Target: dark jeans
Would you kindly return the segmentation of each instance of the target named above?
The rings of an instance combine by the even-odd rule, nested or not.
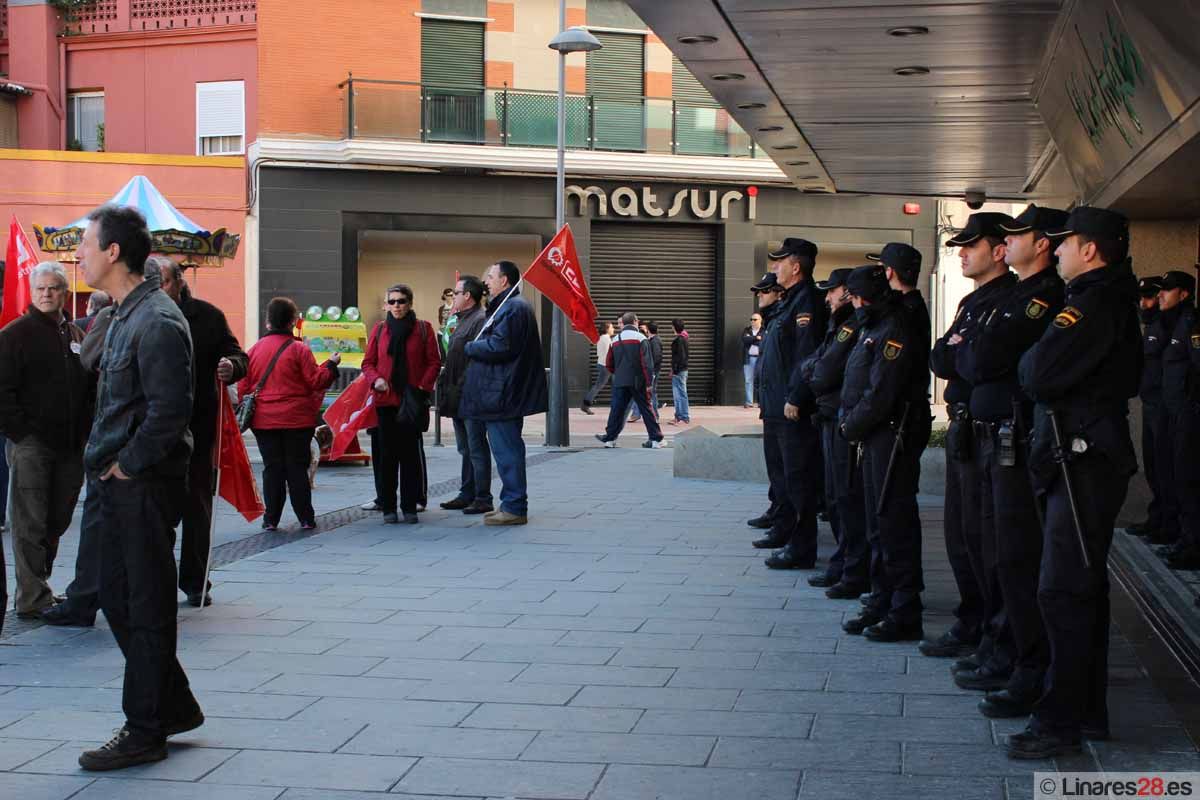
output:
[[[596,364],[596,373],[593,384],[585,396],[583,403],[584,407],[594,404],[598,395],[609,382],[611,375],[604,364]]]
[[[949,562],[959,595],[959,601],[954,611],[956,619],[953,632],[961,641],[978,642],[983,630],[984,600],[977,575],[982,572],[980,494],[980,475],[974,460],[960,460],[948,447],[946,455],[946,483],[944,501],[944,539]],[[950,426],[959,427],[970,424],[952,420]],[[970,441],[972,435],[967,431],[961,434],[965,440]]]
[[[772,537],[788,540],[795,555],[802,559],[816,555],[817,543],[817,507],[820,491],[819,475],[822,469],[819,434],[808,417],[796,421],[774,418],[764,419],[764,452],[770,485],[779,509],[773,520]]]
[[[500,493],[500,510],[519,516],[527,516],[528,508],[526,461],[526,449],[522,438],[523,418],[485,421],[487,436],[490,443],[502,485]]]
[[[633,403],[641,413],[641,418],[646,428],[649,439],[653,441],[661,441],[663,437],[656,413],[650,407],[650,397],[646,390],[639,391],[631,386],[613,386],[609,417],[607,423],[605,437],[607,441],[616,441],[625,424],[625,413]]]
[[[309,427],[296,429],[252,429],[264,462],[263,475],[264,523],[277,525],[281,517],[285,500],[290,493],[292,509],[302,524],[315,522],[315,513],[312,506],[311,493],[307,472],[311,457],[310,444],[315,428]]]
[[[87,480],[81,520],[74,579],[66,590],[66,607],[75,618],[83,620],[93,620],[100,607],[100,541],[103,519],[101,505],[101,490],[97,480],[89,476]]]
[[[831,577],[837,577],[846,584],[865,587],[869,581],[869,549],[867,541],[861,475],[856,475],[851,483],[849,472],[850,445],[838,430],[836,420],[823,420],[821,429],[827,513],[838,541],[838,547],[827,570]]]
[[[1160,468],[1159,460],[1162,447],[1160,440],[1167,437],[1165,408],[1160,403],[1144,403],[1142,421],[1142,458],[1145,477],[1151,492],[1151,500],[1148,506],[1146,526],[1151,531],[1161,530],[1163,520],[1163,502],[1164,490],[1162,486],[1163,477],[1170,474],[1170,469],[1164,474]]]
[[[122,703],[128,726],[137,733],[162,741],[165,737],[165,728],[178,719],[191,715],[199,708],[176,656],[177,579],[173,550],[176,526],[180,520],[186,481],[182,479],[111,479],[99,482],[100,602],[115,639],[126,659]]]
[[[1119,474],[1113,463],[1097,452],[1072,459],[1069,466],[1082,529],[1090,560],[1090,568],[1083,567],[1079,542],[1062,478],[1057,478],[1043,496],[1045,507],[1045,525],[1038,598],[1050,646],[1051,659],[1042,695],[1033,714],[1034,726],[1077,739],[1083,725],[1108,726],[1106,698],[1108,642],[1110,622],[1109,578],[1107,562],[1116,517],[1125,499],[1130,477]]]
[[[457,450],[462,458],[459,498],[466,501],[477,501],[481,503],[492,504],[493,498],[491,491],[491,453],[487,437],[486,425],[483,421],[453,418]]]
[[[198,443],[189,464],[188,487],[182,518],[182,536],[179,563],[179,588],[187,594],[199,594],[204,590],[205,572],[207,568],[210,549],[213,500],[213,472],[211,444]],[[304,465],[307,470],[308,462],[307,458]],[[304,479],[307,483],[307,471]]]
[[[376,473],[376,485],[378,500],[384,513],[395,513],[397,509],[397,486],[400,494],[399,508],[402,513],[417,513],[417,506],[421,503],[425,478],[425,464],[422,443],[422,433],[413,426],[400,423],[397,418],[398,407],[379,407],[377,411],[379,423],[379,455]]]

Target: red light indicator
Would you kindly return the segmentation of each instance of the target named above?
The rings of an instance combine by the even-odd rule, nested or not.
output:
[[[749,186],[747,189],[747,195],[751,197],[756,197],[758,193],[758,187],[754,186]]]
[[[921,211],[920,204],[915,202],[907,202],[903,204],[903,213],[906,215],[919,215]]]

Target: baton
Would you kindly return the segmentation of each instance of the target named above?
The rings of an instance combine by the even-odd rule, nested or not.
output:
[[[903,412],[895,432],[895,437],[889,458],[879,499],[876,508],[876,516],[882,516],[894,478],[894,469],[898,453],[902,448],[911,401],[905,401]]]
[[[1084,567],[1090,569],[1091,564],[1076,501],[1066,454],[1056,413],[1053,409],[1047,408],[1046,414],[1051,424],[1055,449],[1053,455],[1054,459],[1059,463],[1070,509],[1081,552]]]

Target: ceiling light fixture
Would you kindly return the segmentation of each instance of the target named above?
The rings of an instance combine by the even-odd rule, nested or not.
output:
[[[812,181],[821,180],[821,176],[817,175],[807,175],[803,176],[799,176],[798,180],[808,181]]]
[[[783,127],[778,125],[770,125],[768,126],[764,126],[757,128],[757,132],[768,133],[779,132],[783,130]]]
[[[741,110],[758,110],[766,107],[766,103],[756,102],[738,103],[736,107]]]
[[[713,80],[722,82],[727,81],[739,81],[744,80],[746,76],[740,73],[728,72],[730,73],[718,73],[711,76]]]
[[[929,29],[924,26],[915,25],[911,26],[901,26],[890,28],[885,32],[889,35],[896,37],[906,37],[918,35],[924,35],[929,33]]]
[[[920,66],[906,66],[904,67],[893,69],[894,74],[901,76],[909,76],[926,75],[930,73],[930,69],[928,67]]]
[[[791,166],[806,166],[810,164],[810,161],[800,160],[786,161],[784,165]]]
[[[778,145],[772,148],[778,151],[787,151],[794,150],[798,149],[798,145],[792,144],[784,144],[782,145]]]
[[[676,37],[679,43],[692,45],[699,44],[710,44],[718,41],[718,37],[710,35],[687,35]]]

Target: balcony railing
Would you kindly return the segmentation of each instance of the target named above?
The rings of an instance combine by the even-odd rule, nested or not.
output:
[[[364,138],[506,146],[555,147],[557,139],[557,98],[554,92],[505,88],[457,87],[350,77],[338,86],[345,92],[348,138]],[[566,146],[572,149],[647,152],[734,157],[763,157],[748,134],[721,108],[693,105],[666,98],[613,99],[575,93],[565,96]]]

